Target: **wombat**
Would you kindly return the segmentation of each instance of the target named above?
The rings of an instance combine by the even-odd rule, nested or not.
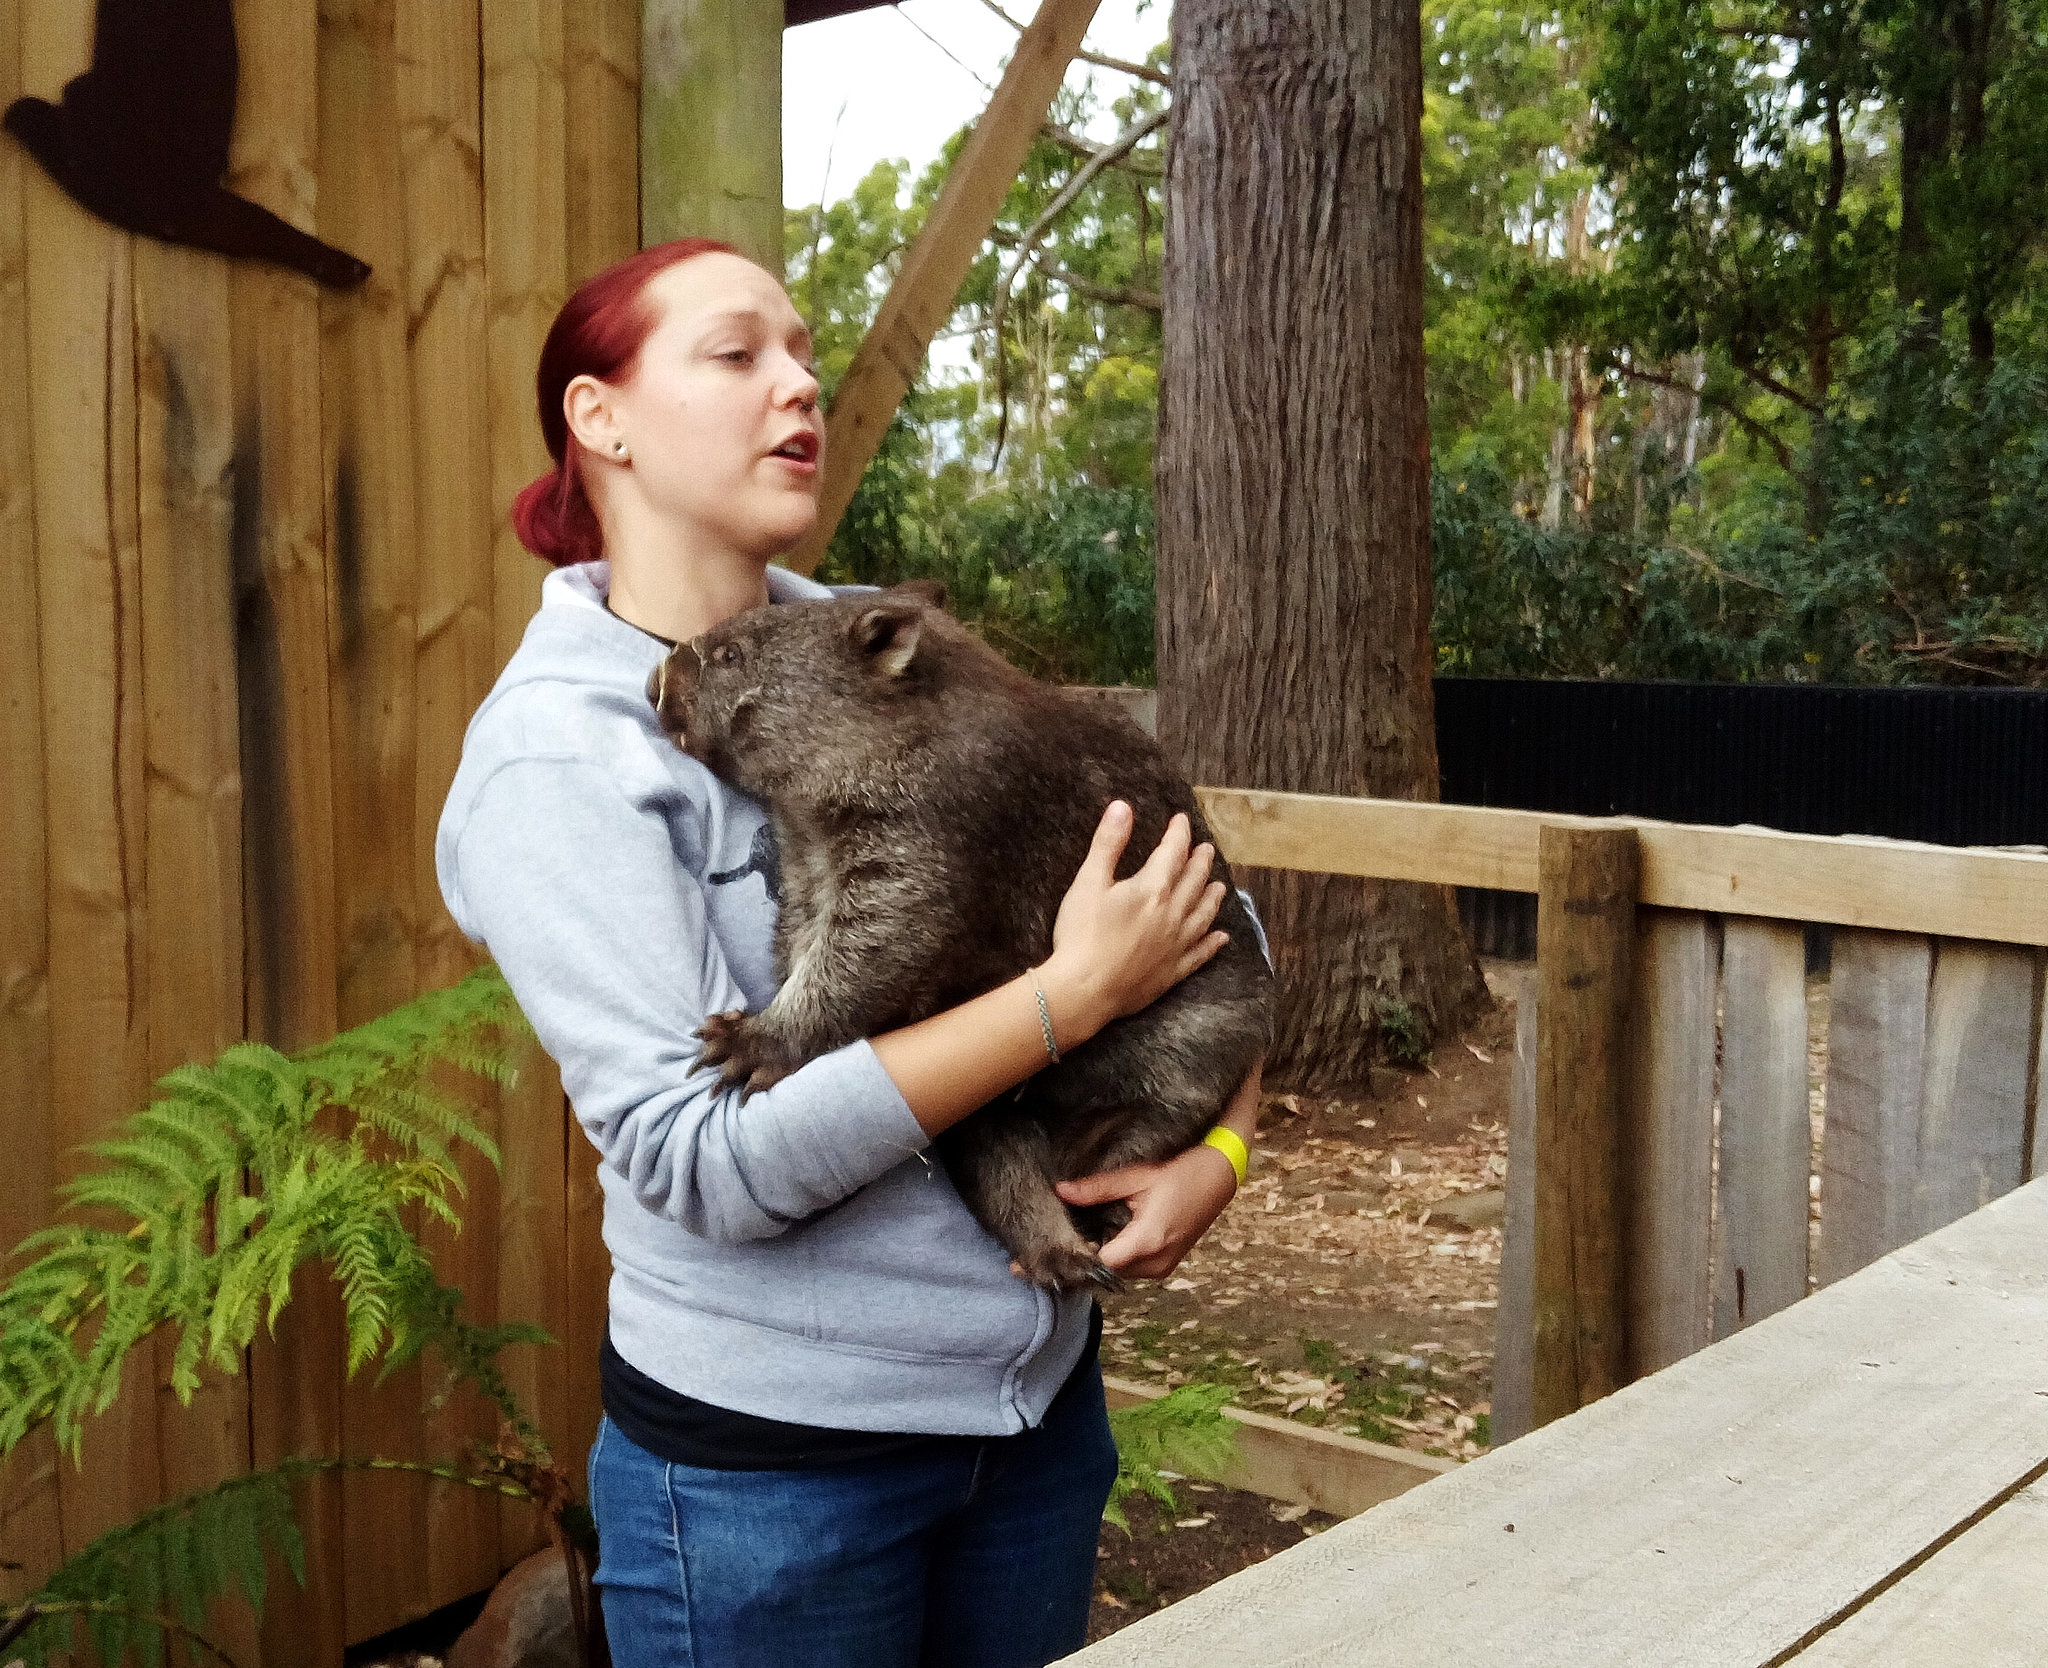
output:
[[[781,988],[760,1013],[718,1015],[701,1028],[705,1059],[750,1094],[830,1049],[919,1020],[1007,981],[1050,955],[1054,918],[1110,800],[1123,798],[1136,813],[1118,877],[1142,865],[1176,811],[1189,814],[1196,842],[1209,838],[1194,796],[1138,726],[1101,703],[1035,682],[937,607],[933,591],[902,589],[756,608],[677,648],[648,682],[665,733],[729,784],[766,803],[777,839],[784,887],[774,947]],[[964,1202],[1031,1280],[1051,1288],[1120,1284],[1093,1247],[1129,1218],[1126,1206],[1075,1214],[1056,1196],[1054,1181],[1171,1157],[1198,1142],[1270,1042],[1274,983],[1222,857],[1212,871],[1227,887],[1217,922],[1230,940],[1210,961],[1140,1012],[1117,1020],[938,1138],[939,1153]]]

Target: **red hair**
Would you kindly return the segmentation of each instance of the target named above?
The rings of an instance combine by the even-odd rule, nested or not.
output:
[[[541,352],[536,381],[539,417],[544,441],[556,467],[521,491],[510,512],[518,536],[527,549],[558,567],[599,559],[604,555],[601,529],[584,485],[563,408],[566,387],[584,374],[611,383],[627,377],[659,318],[644,294],[648,281],[671,266],[708,252],[741,253],[729,243],[706,238],[688,238],[657,244],[612,265],[587,280],[566,301],[553,322]]]

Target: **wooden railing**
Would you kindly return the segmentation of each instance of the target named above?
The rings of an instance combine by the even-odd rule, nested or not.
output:
[[[2038,1114],[2048,1055],[2042,1020],[2043,947],[2048,945],[2048,855],[1428,804],[1205,788],[1200,797],[1220,847],[1234,864],[1537,893],[1540,955],[1519,1008],[1493,1427],[1503,1441],[1699,1349],[2048,1170],[2048,1132]],[[1813,1143],[1803,923],[1834,926],[1822,1141]]]

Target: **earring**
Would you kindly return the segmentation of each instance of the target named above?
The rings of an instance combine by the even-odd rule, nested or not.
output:
[[[622,440],[615,442],[614,451],[617,458],[621,461],[626,461],[629,455],[626,443]]]

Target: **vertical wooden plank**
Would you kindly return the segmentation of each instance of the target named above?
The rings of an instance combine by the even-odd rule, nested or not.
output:
[[[576,119],[568,124],[567,281],[576,284],[636,250],[639,240],[639,0],[566,0],[565,33],[569,83],[568,104]],[[607,1312],[610,1259],[601,1237],[602,1197],[596,1178],[594,1151],[570,1118],[567,1102],[557,1093],[553,1115],[564,1128],[565,1241],[562,1325],[554,1330],[564,1349],[566,1431],[556,1450],[563,1463],[580,1470],[602,1411],[596,1364]],[[559,1082],[550,1062],[539,1060],[536,1070]]]
[[[645,0],[642,29],[641,96],[642,241],[646,246],[687,235],[726,239],[779,277],[782,271],[781,76],[783,9],[778,0]],[[1032,124],[1044,113],[1042,100]]]
[[[1807,1290],[1811,1156],[1804,931],[1782,922],[1729,918],[1725,927],[1722,1073],[1713,1334],[1718,1339],[1801,1299]]]
[[[328,691],[328,592],[318,290],[304,277],[253,263],[235,263],[231,276],[234,331],[236,452],[234,536],[241,705],[246,1003],[249,1035],[294,1050],[337,1030],[333,769]],[[323,232],[316,219],[319,26],[314,0],[235,0],[241,71],[229,180],[233,189],[308,231]],[[321,1270],[302,1274],[274,1336],[260,1332],[249,1359],[254,1464],[269,1468],[288,1456],[340,1453],[343,1352],[338,1292]],[[263,1620],[262,1652],[269,1668],[340,1668],[344,1633],[341,1481],[327,1476],[302,1486],[294,1505],[307,1557],[303,1589],[274,1569]]]
[[[1924,936],[1840,928],[1834,933],[1830,987],[1829,1056],[1822,1157],[1821,1224],[1815,1271],[1821,1285],[1842,1278],[1915,1237],[1911,1181],[1917,1170],[1932,945]]]
[[[405,302],[410,352],[415,483],[412,549],[434,555],[415,564],[414,800],[408,820],[419,989],[451,984],[475,964],[475,953],[444,910],[432,851],[438,818],[456,767],[464,729],[493,678],[493,565],[481,57],[486,48],[477,0],[402,0],[397,13],[397,90],[406,243]],[[426,1522],[429,1604],[445,1603],[491,1585],[499,1569],[499,1502],[474,1490],[436,1489],[429,1493]],[[427,1221],[420,1230],[442,1279],[463,1291],[465,1314],[486,1324],[496,1316],[498,1177],[489,1165],[465,1163],[469,1192],[461,1210],[475,1230],[458,1235]],[[447,1455],[495,1436],[495,1413],[466,1389],[427,1415],[428,1446]],[[502,159],[515,177],[531,165],[527,157]]]
[[[12,601],[0,614],[0,798],[0,1080],[9,1085],[0,1124],[10,1163],[10,1185],[0,1192],[0,1258],[49,1218],[59,1168],[52,1140],[42,665],[32,472],[32,401],[19,394],[30,387],[23,198],[26,155],[17,144],[0,144],[0,386],[17,393],[0,404],[0,589]],[[45,1432],[20,1446],[0,1470],[0,1597],[11,1601],[34,1589],[62,1557],[56,1448]],[[0,0],[0,108],[22,93],[22,0]]]
[[[1496,1317],[1495,1362],[1489,1424],[1495,1447],[1527,1433],[1532,1428],[1536,1178],[1535,1171],[1536,1074],[1538,1037],[1539,979],[1533,971],[1522,978],[1518,995],[1508,1137],[1508,1162],[1500,1287]]]
[[[483,13],[484,226],[489,307],[489,410],[493,669],[508,660],[537,607],[544,565],[519,544],[509,509],[519,490],[550,467],[532,403],[535,371],[546,334],[567,292],[568,155],[564,105],[565,21],[563,0],[501,0]],[[499,1095],[503,1170],[496,1238],[500,1317],[541,1324],[561,1343],[566,1319],[566,1125],[559,1075],[536,1049],[516,1084]],[[507,1379],[552,1443],[566,1441],[567,1387],[562,1349],[518,1348],[506,1356]],[[499,1562],[508,1566],[545,1541],[545,1530],[533,1508],[510,1500],[500,1505]]]
[[[572,287],[639,248],[640,216],[639,118],[640,10],[638,0],[563,0],[567,105],[576,117],[567,127],[567,281]]]
[[[322,297],[322,431],[331,584],[328,625],[339,1022],[345,1027],[390,1010],[416,993],[415,750],[416,574],[444,557],[420,548],[415,510],[414,407],[408,356],[410,275],[403,196],[397,0],[319,0],[318,193],[320,234],[371,264],[373,273],[359,291]],[[342,1481],[346,1638],[369,1638],[432,1607],[426,1524],[430,1491],[417,1479],[351,1474]],[[426,1389],[416,1365],[374,1385],[353,1381],[342,1399],[342,1444],[350,1453],[425,1458],[420,1416]]]
[[[1919,1135],[1919,1165],[1913,1191],[1913,1228],[1916,1235],[1933,1231],[2019,1185],[2026,1156],[2026,1092],[2033,1050],[2034,953],[2022,948],[1940,938],[1936,943],[1929,1008]]]
[[[144,829],[145,939],[149,1069],[154,1076],[188,1061],[208,1061],[243,1035],[241,817],[232,536],[233,364],[227,263],[219,257],[138,238],[134,250],[141,663],[145,761]],[[174,1340],[156,1340],[158,1438],[167,1495],[189,1494],[248,1471],[250,1460],[248,1378],[208,1372],[189,1404],[180,1404],[169,1379]],[[216,1639],[238,1662],[257,1659],[257,1623],[239,1596],[222,1604],[212,1623]]]
[[[1627,1025],[1632,982],[1639,848],[1633,828],[1545,826],[1539,846],[1539,1005],[1536,1083],[1535,1315],[1532,1420],[1537,1427],[1619,1388],[1626,1376],[1622,1246],[1625,1227],[1620,1185],[1621,1112],[1628,1068]]]
[[[49,997],[53,1139],[62,1151],[95,1138],[140,1103],[148,1088],[140,610],[136,537],[136,478],[131,241],[74,206],[38,169],[24,170],[32,464],[39,591],[49,904]],[[156,1503],[161,1489],[150,1351],[133,1357],[116,1406],[91,1426],[86,1470],[59,1469],[66,1552]],[[24,12],[22,63],[25,90],[52,99],[89,61],[95,10],[88,0],[40,0]]]
[[[1714,920],[1704,914],[1647,908],[1639,910],[1630,1030],[1631,1070],[1623,1144],[1627,1209],[1628,1376],[1652,1373],[1711,1342],[1708,1290],[1714,1129],[1715,1015],[1719,949]]]

